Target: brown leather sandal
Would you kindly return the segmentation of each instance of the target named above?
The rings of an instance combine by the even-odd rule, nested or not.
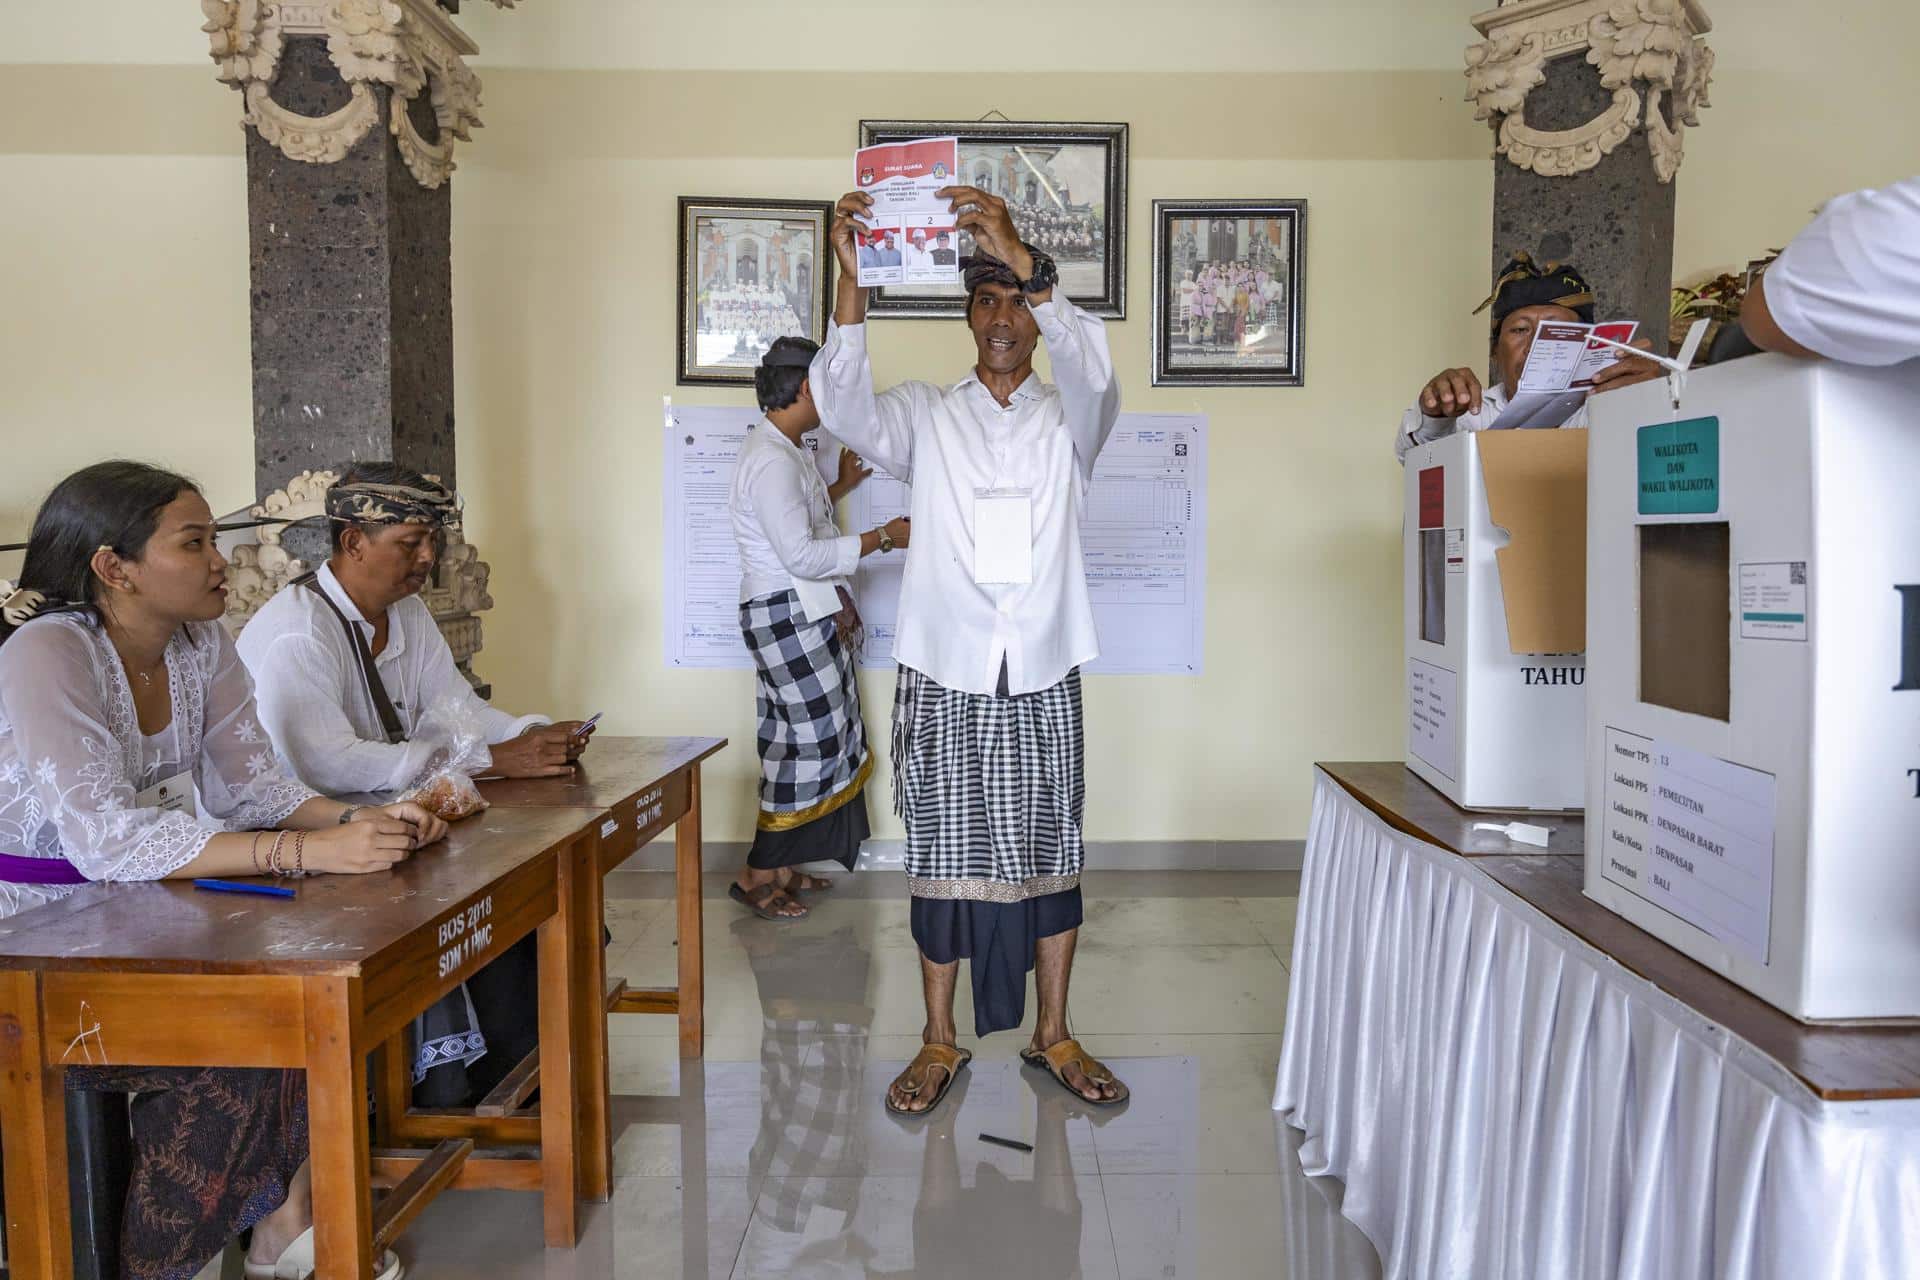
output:
[[[833,887],[834,882],[827,878],[813,875],[797,870],[790,870],[788,883],[784,888],[790,893],[803,891],[812,893],[830,891]]]
[[[737,882],[729,884],[729,895],[761,919],[778,922],[793,922],[804,918],[807,913],[803,904],[792,898],[774,882],[770,881],[750,890],[743,890]],[[785,913],[778,908],[789,902],[803,907],[798,914]]]
[[[1075,1039],[1067,1038],[1041,1051],[1030,1047],[1021,1052],[1021,1060],[1030,1066],[1038,1066],[1045,1070],[1078,1101],[1091,1106],[1114,1106],[1130,1098],[1130,1090],[1104,1065],[1085,1052]],[[1114,1098],[1090,1098],[1068,1081],[1064,1073],[1069,1066],[1077,1066],[1087,1081],[1094,1086],[1112,1085],[1117,1089]]]
[[[969,1051],[941,1044],[925,1044],[899,1079],[901,1091],[915,1100],[932,1086],[934,1068],[942,1069],[943,1075],[927,1106],[920,1110],[910,1110],[895,1105],[891,1084],[885,1097],[885,1105],[889,1111],[903,1116],[918,1117],[930,1114],[944,1098],[957,1077],[958,1071],[969,1063],[973,1055]]]

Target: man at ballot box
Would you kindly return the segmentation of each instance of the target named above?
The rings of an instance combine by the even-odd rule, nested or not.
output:
[[[1037,971],[1039,1011],[1034,1039],[1021,1056],[1090,1104],[1111,1106],[1127,1098],[1127,1088],[1071,1038],[1066,1019],[1068,986],[1082,908],[1083,740],[1079,668],[1098,654],[1078,526],[1094,463],[1119,417],[1119,392],[1102,320],[1083,313],[1058,291],[1054,263],[1020,239],[1004,200],[968,186],[939,190],[974,239],[977,253],[962,262],[974,361],[966,376],[944,386],[912,381],[876,394],[867,352],[866,291],[857,286],[854,233],[872,200],[856,191],[839,200],[831,236],[841,268],[834,320],[808,377],[823,422],[840,440],[911,488],[912,537],[900,590],[895,652],[899,668],[893,721],[895,806],[905,825],[912,935],[919,949],[927,1017],[921,1052],[889,1088],[885,1104],[895,1112],[920,1115],[938,1104],[971,1054],[958,1048],[953,1006],[959,960],[970,959],[977,1035],[1022,1024],[1028,971]],[[1057,386],[1041,382],[1031,363],[1043,337]]]
[[[1413,445],[1431,442],[1459,430],[1478,431],[1494,425],[1513,396],[1539,324],[1551,321],[1594,323],[1594,294],[1578,268],[1557,264],[1538,267],[1524,251],[1510,261],[1497,279],[1493,293],[1475,312],[1492,307],[1492,352],[1500,384],[1484,387],[1472,367],[1445,369],[1427,382],[1401,420],[1395,435],[1395,456],[1402,461]],[[1600,370],[1593,377],[1592,394],[1647,380],[1660,374],[1659,365],[1629,357]],[[1584,404],[1560,425],[1571,429],[1588,425]]]

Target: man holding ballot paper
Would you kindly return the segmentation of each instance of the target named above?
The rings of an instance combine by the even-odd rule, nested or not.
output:
[[[1493,309],[1493,354],[1500,385],[1484,388],[1473,368],[1446,369],[1430,380],[1401,419],[1396,435],[1395,454],[1403,461],[1408,449],[1461,430],[1586,426],[1585,396],[1661,376],[1660,366],[1588,340],[1589,335],[1626,343],[1636,327],[1630,323],[1594,325],[1594,294],[1577,268],[1552,263],[1542,269],[1521,252],[1502,271],[1492,296],[1476,310]]]
[[[971,1053],[957,1048],[953,1001],[959,959],[971,958],[977,1035],[1022,1023],[1028,970],[1037,969],[1039,1012],[1035,1038],[1022,1055],[1090,1104],[1125,1100],[1127,1088],[1070,1038],[1066,1017],[1069,977],[1082,909],[1083,743],[1079,667],[1098,653],[1078,526],[1093,465],[1118,420],[1119,394],[1103,324],[1057,293],[1055,264],[1020,239],[1004,200],[971,187],[947,185],[936,192],[976,247],[961,263],[975,360],[965,377],[944,386],[910,381],[876,395],[866,347],[866,291],[859,283],[854,241],[858,225],[872,222],[873,198],[857,190],[839,200],[831,235],[840,266],[834,321],[808,376],[823,422],[836,437],[911,488],[912,540],[901,585],[895,652],[899,667],[893,727],[896,808],[905,826],[913,937],[920,951],[927,1015],[922,1050],[888,1090],[888,1109],[914,1115],[936,1106]],[[1033,371],[1033,351],[1044,337],[1056,385],[1044,384]]]

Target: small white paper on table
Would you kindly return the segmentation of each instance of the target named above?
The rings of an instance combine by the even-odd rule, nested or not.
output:
[[[1033,577],[1032,494],[1019,490],[993,490],[976,493],[974,529],[975,582],[984,585],[1014,585],[1030,583]]]

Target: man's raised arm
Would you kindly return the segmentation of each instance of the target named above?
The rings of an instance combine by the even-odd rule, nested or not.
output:
[[[858,285],[858,264],[855,249],[856,215],[864,213],[872,201],[864,192],[850,192],[839,201],[830,233],[839,267],[834,317],[823,345],[809,368],[809,386],[824,426],[844,444],[900,481],[911,482],[913,442],[913,392],[910,384],[876,396],[866,345],[867,290]]]

